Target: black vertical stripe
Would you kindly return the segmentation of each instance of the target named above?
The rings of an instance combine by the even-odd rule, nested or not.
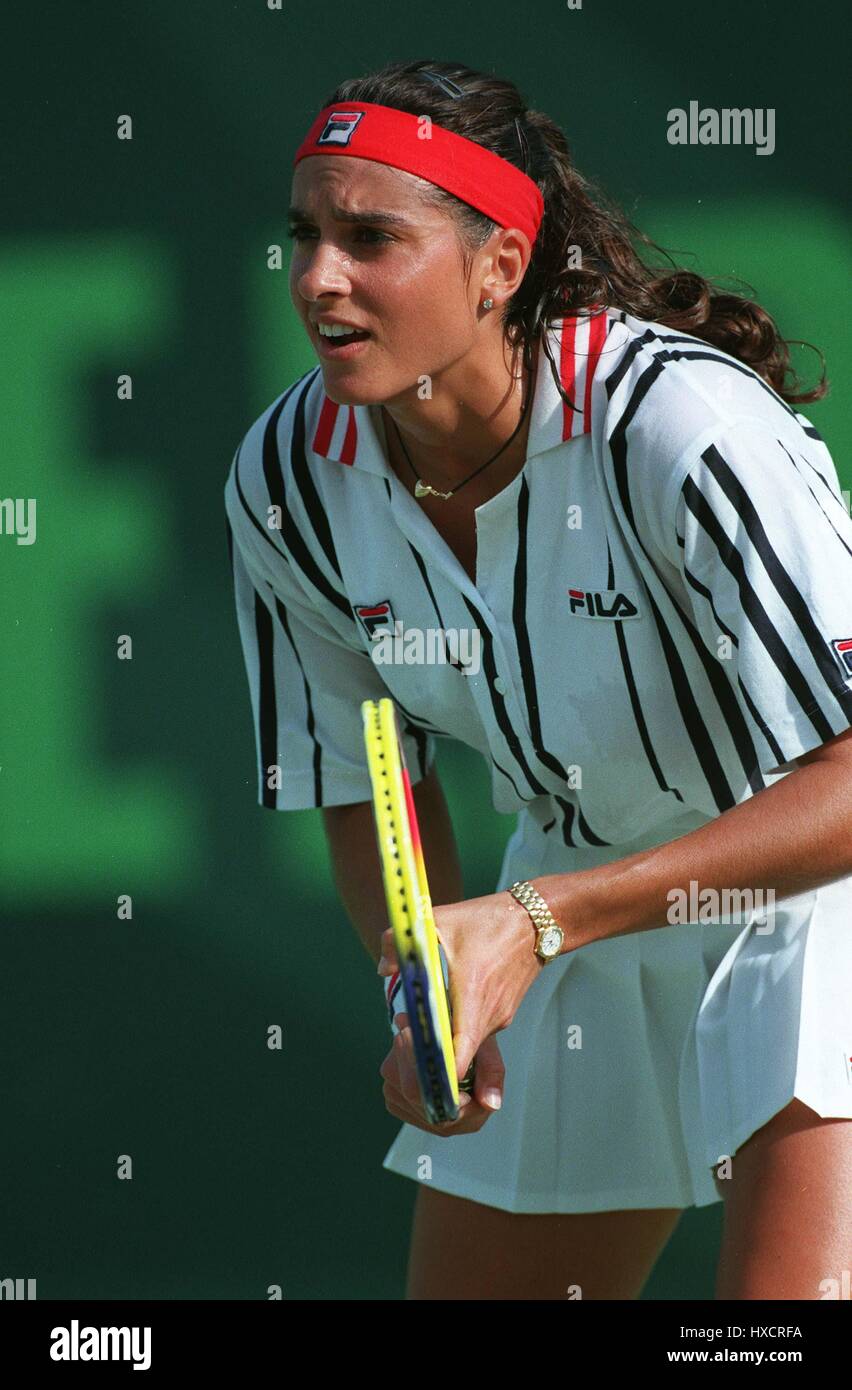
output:
[[[526,478],[522,477],[521,487],[518,496],[516,530],[518,539],[513,581],[513,599],[512,618],[533,747],[540,763],[559,778],[561,783],[567,784],[569,780],[567,770],[558,758],[544,746],[534,664],[526,616],[528,568],[528,534],[530,490]],[[595,836],[581,815],[579,823],[588,843],[601,846],[610,843]],[[566,819],[564,823],[565,844],[572,844],[570,822]],[[560,798],[560,806],[567,803]]]
[[[491,632],[478,610],[470,601],[466,594],[461,595],[481,634],[483,642],[483,661],[488,689],[492,707],[496,721],[513,756],[520,767],[529,786],[535,794],[548,795],[547,790],[535,775],[527,762],[521,743],[506,710],[504,696],[493,686],[497,674],[493,654],[493,641]]]
[[[573,803],[558,795],[554,795],[553,799],[557,804],[562,812],[563,819],[562,828],[562,837],[565,844],[570,847],[577,847],[573,832],[575,813],[575,807]]]
[[[241,485],[239,473],[239,463],[241,456],[242,444],[236,458],[233,474],[234,485],[244,514],[256,531],[272,549],[276,557],[289,564],[289,558],[286,553],[277,546],[269,533],[268,528],[262,526],[253,513],[246,498]]]
[[[643,335],[634,338],[624,352],[620,360],[612,371],[604,380],[607,396],[611,400],[624,378],[630,370],[636,357],[648,346],[657,339],[657,335],[651,330],[647,330]],[[655,377],[664,370],[662,362],[655,373]]]
[[[510,783],[519,801],[528,802],[532,799],[524,796],[517,785],[510,773],[499,764],[492,754],[491,761],[493,765]]]
[[[702,349],[689,351],[665,350],[654,355],[662,361],[699,360],[716,361],[746,377],[766,392],[776,405],[783,409],[792,419],[796,420],[796,412],[774,390],[770,385],[751,368],[743,363],[724,356],[717,352]],[[677,336],[667,335],[658,335],[662,341],[678,341]]]
[[[785,569],[773,548],[752,502],[736,475],[715,445],[711,445],[701,454],[709,470],[737,513],[774,586],[790,612],[828,689],[837,701],[847,718],[852,719],[852,691],[840,689],[840,674],[826,642],[816,625],[802,594]],[[803,709],[825,741],[833,737],[834,732],[821,710],[813,711],[805,706],[816,703],[813,693],[787,650],[783,648],[787,656],[786,677]],[[752,587],[745,580],[740,589],[758,616],[766,615]],[[731,560],[736,555],[739,559],[739,569],[745,579],[741,558],[726,537],[723,547]],[[700,498],[708,509],[701,514],[705,517],[711,509],[698,488],[694,486],[691,496],[697,503]],[[767,616],[760,635],[771,636],[775,631]]]
[[[429,578],[425,562],[413,544],[407,539],[408,544],[418,568],[424,585],[429,595],[438,620],[438,625],[442,634],[448,664],[458,671],[464,671],[464,663],[454,660],[447,641],[445,626],[433,588]]]
[[[787,761],[786,755],[782,751],[772,731],[764,718],[756,706],[748,690],[740,677],[738,677],[738,682],[751,715],[779,764]]]
[[[652,743],[642,708],[630,660],[628,647],[622,622],[614,622],[613,627],[627,693],[639,737],[648,762],[660,789],[665,792],[673,794],[682,804],[685,800],[678,789],[669,785],[664,775]],[[612,590],[615,586],[615,575],[610,543],[607,535],[607,589]]]
[[[739,671],[737,672],[737,681],[752,717],[779,763],[786,761],[785,757],[772,732],[756,705]],[[739,639],[723,621],[717,612],[711,591],[693,575],[685,564],[683,570],[684,577],[693,589],[707,601],[717,625],[729,639],[735,648],[739,650]],[[685,546],[684,538],[678,537],[679,545]]]
[[[645,593],[651,603],[674,693],[685,727],[714,799],[720,810],[725,810],[736,802],[714,751],[709,752],[710,736],[700,714],[673,641],[645,583]],[[663,363],[655,357],[639,378],[610,438],[617,488],[625,514],[644,553],[648,556],[639,534],[627,481],[627,428],[652,385],[663,371]],[[631,700],[645,752],[660,784],[666,786],[639,701],[637,687],[630,676]],[[623,632],[618,631],[618,645],[623,663],[627,662],[627,645]],[[697,645],[701,656],[703,645],[700,640]]]
[[[297,402],[291,431],[290,450],[291,472],[313,532],[323,551],[329,564],[342,582],[341,571],[327,515],[318,493],[308,464],[305,446],[305,411],[306,399],[314,383],[315,378],[306,384]],[[279,475],[281,470],[279,461]]]
[[[426,762],[427,746],[427,736],[423,730],[406,719],[403,719],[403,731],[415,739],[418,763],[421,777],[426,775],[427,766]]]
[[[645,583],[646,595],[651,606],[664,654],[676,700],[685,726],[719,811],[723,811],[735,805],[736,801],[688,680],[677,646],[649,589]],[[765,784],[758,769],[755,755],[755,761],[746,769],[753,791],[761,790]]]
[[[637,528],[630,495],[626,435],[627,429],[648,392],[664,368],[659,356],[655,358],[639,379],[611,435],[610,444],[619,496],[637,541],[688,635],[701,662],[747,779],[754,792],[766,786],[760,771],[754,743],[733,689],[719,662],[708,650],[695,626],[670,592],[655,568]],[[674,660],[667,660],[670,677],[680,683],[675,696],[681,709],[690,711],[685,727],[693,732],[693,747],[720,811],[736,803],[715,751],[706,747],[704,739],[709,737],[691,691],[687,692],[687,679],[676,650],[676,645],[666,627],[662,612],[652,600],[653,614],[665,649],[672,653]],[[695,743],[695,735],[702,730],[699,742]],[[646,591],[650,600],[650,590],[646,584]]]
[[[306,730],[313,743],[314,802],[315,808],[323,805],[322,748],[315,731],[315,720],[311,687],[292,633],[286,607],[276,598],[275,602],[277,615],[289,642],[302,676],[306,710]],[[286,774],[282,766],[282,783]]]
[[[624,676],[632,711],[642,746],[658,785],[662,791],[672,793],[679,802],[684,803],[684,798],[677,788],[669,786],[661,768],[644,715],[630,661],[622,623],[617,621],[614,626]]]
[[[717,625],[729,639],[735,648],[739,649],[739,640],[737,636],[719,616],[714,601],[712,591],[694,576],[684,562],[683,573],[685,578],[693,589],[705,599],[710,607]],[[685,546],[685,541],[679,539],[681,545]]]
[[[262,806],[276,810],[277,802],[276,790],[268,785],[270,767],[277,764],[277,715],[274,664],[274,639],[272,617],[259,595],[255,592],[254,608],[255,630],[258,659],[258,722],[262,787]]]
[[[621,622],[615,622],[613,626],[624,678],[635,723],[648,761],[660,789],[666,792],[670,792],[683,804],[683,796],[677,789],[669,786],[664,776],[651,741],[642,709],[630,661],[628,648]],[[614,567],[609,539],[607,534],[607,590],[613,590],[615,586]]]
[[[721,349],[707,351],[704,343],[691,335],[657,333],[650,329],[635,340],[626,351],[617,367],[605,381],[607,394],[611,398],[635,358],[643,347],[655,342],[673,342],[696,343],[698,350],[688,351],[671,350],[654,353],[654,360],[662,363],[684,359],[716,361],[747,377],[769,395],[776,405],[780,406],[797,424],[803,433],[823,442],[821,435],[772,388],[754,369],[723,354]],[[818,469],[808,460],[832,495],[843,505]]]
[[[832,485],[810,459],[803,455],[799,456],[818,477],[834,502],[838,504],[842,509],[845,515],[849,515],[845,502],[842,496],[837,493]]]
[[[792,465],[798,477],[802,479],[810,494],[829,526],[851,558],[852,550],[837,530],[828,514],[823,507],[812,487],[802,473],[798,465],[780,440],[777,441]],[[835,501],[839,501],[833,491],[829,493]]]
[[[416,725],[427,734],[442,737],[450,737],[444,732],[424,717],[413,713],[406,708],[395,694],[389,695],[401,713],[412,725]]]
[[[272,410],[265,426],[262,447],[262,466],[271,503],[280,508],[281,522],[281,535],[292,562],[310,584],[354,624],[355,620],[349,603],[328,581],[311,554],[299,529],[290,513],[287,503],[277,447],[277,428],[279,417],[295,387],[293,387]],[[238,491],[245,511],[279,556],[281,551],[268,534],[268,528],[262,526],[253,515],[240,487],[238,474],[239,462],[238,457],[236,479]]]
[[[611,398],[639,353],[652,343],[679,342],[696,344],[694,350],[682,350],[670,349],[653,353],[654,360],[664,365],[668,361],[691,360],[715,361],[744,376],[768,394],[771,399],[807,433],[813,432],[804,428],[795,410],[761,377],[749,366],[724,354],[722,349],[717,349],[692,335],[662,333],[650,329],[637,337],[626,350],[621,361],[605,382],[608,397]]]

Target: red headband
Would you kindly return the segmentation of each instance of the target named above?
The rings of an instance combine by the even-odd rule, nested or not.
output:
[[[417,175],[450,192],[506,228],[521,229],[533,245],[543,216],[544,201],[536,183],[513,164],[477,143],[433,123],[421,124],[424,118],[380,104],[351,101],[322,109],[294,157],[294,166],[304,157],[322,154],[347,155],[376,161]]]

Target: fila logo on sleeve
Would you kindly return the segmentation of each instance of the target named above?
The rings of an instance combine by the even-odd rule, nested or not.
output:
[[[847,676],[852,676],[852,637],[841,639],[833,639],[831,644],[833,649],[839,658]]]
[[[618,591],[586,591],[575,588],[568,589],[570,613],[574,616],[618,620],[641,616],[637,605],[629,595]]]

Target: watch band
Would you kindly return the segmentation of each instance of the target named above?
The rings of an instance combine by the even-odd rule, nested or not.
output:
[[[532,920],[536,930],[535,954],[546,964],[560,954],[564,936],[563,930],[555,920],[546,902],[529,881],[517,881],[507,889],[526,909]]]

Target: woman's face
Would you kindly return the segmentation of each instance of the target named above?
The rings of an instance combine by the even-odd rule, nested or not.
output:
[[[458,236],[449,215],[422,202],[416,177],[374,161],[351,157],[323,155],[303,158],[294,170],[291,202],[301,215],[290,217],[290,230],[295,233],[289,280],[290,294],[321,363],[325,390],[338,404],[368,404],[389,401],[418,383],[420,376],[436,377],[467,354],[476,340],[476,309],[481,297],[476,261],[467,287]],[[321,315],[367,330],[369,336],[359,347],[324,357],[323,348],[336,340],[320,338],[315,319]],[[349,219],[357,214],[380,212],[390,215],[369,223]],[[491,239],[476,256],[487,254]]]

